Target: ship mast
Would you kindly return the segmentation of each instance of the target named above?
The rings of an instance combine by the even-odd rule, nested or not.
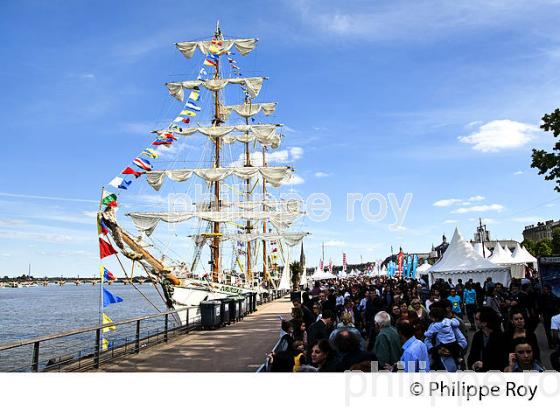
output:
[[[263,247],[263,283],[266,284],[270,281],[269,274],[267,268],[267,246],[266,240],[263,239],[262,243]],[[266,156],[266,148],[263,144],[262,149],[262,166],[265,167],[267,166],[266,159],[265,154]],[[263,201],[266,201],[266,182],[263,177],[262,186],[262,195]],[[267,232],[267,225],[266,218],[263,222],[263,233],[266,234]],[[265,205],[263,204],[262,210],[265,211],[266,209]]]
[[[214,222],[213,229],[213,235],[212,256],[211,260],[212,266],[212,281],[217,283],[219,279],[220,263],[220,222]],[[220,113],[220,90],[214,91],[215,107],[213,126],[219,126],[221,122]],[[215,200],[214,209],[219,212],[220,208],[220,180],[214,182],[214,192]],[[215,159],[214,164],[215,168],[220,168],[220,138],[215,138]],[[222,36],[218,20],[214,37],[218,41],[222,39]],[[220,72],[219,69],[219,60],[216,62],[214,79],[219,79]]]
[[[247,241],[246,254],[246,282],[251,288],[253,283],[252,265],[251,256],[251,241]],[[249,146],[249,142],[245,142],[245,167],[251,167],[250,153]],[[251,180],[250,178],[246,180],[246,201],[250,201],[250,184]],[[252,229],[250,220],[248,219],[246,223],[246,233],[250,234]],[[245,104],[250,104],[250,97],[246,94],[245,100]],[[248,117],[244,118],[247,126],[249,123]]]

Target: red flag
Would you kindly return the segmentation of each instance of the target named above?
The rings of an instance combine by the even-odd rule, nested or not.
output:
[[[105,257],[118,253],[112,246],[112,245],[101,238],[99,238],[100,252],[100,258],[102,259]]]
[[[133,175],[137,178],[144,173],[142,172],[138,172],[133,169],[129,167],[127,167],[120,173],[122,174],[129,175]]]

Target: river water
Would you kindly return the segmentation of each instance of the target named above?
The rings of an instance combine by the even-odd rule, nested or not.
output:
[[[0,288],[0,345],[21,340],[50,335],[62,332],[99,324],[99,300],[100,290],[99,285],[84,284],[79,286],[72,284],[67,284],[63,286],[54,285],[25,288]],[[115,322],[159,312],[131,285],[114,284],[106,287],[112,293],[123,298],[123,302],[110,305],[103,311]],[[161,311],[165,311],[165,305],[151,282],[135,286]],[[90,349],[92,335],[88,335],[86,341],[83,337],[80,341],[64,341],[69,345],[74,343],[73,350],[77,349],[76,345],[82,343]],[[0,372],[7,360],[6,355],[0,354]],[[118,332],[103,334],[108,338],[126,330],[118,328]],[[25,353],[19,353],[27,358],[29,354],[29,347]]]

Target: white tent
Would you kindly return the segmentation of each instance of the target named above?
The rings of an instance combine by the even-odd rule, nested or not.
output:
[[[489,258],[490,257],[492,253],[486,246],[481,244],[480,242],[476,242],[473,246],[474,250],[481,256],[487,258]]]
[[[426,261],[424,261],[424,262],[422,265],[418,266],[416,270],[417,274],[427,273],[432,266]]]
[[[492,255],[487,259],[495,264],[504,265],[511,265],[515,263],[509,251],[504,249],[499,242],[496,242]]]
[[[384,264],[379,272],[379,275],[382,276],[387,276],[387,268]]]
[[[513,260],[517,263],[532,263],[536,264],[537,260],[534,256],[531,255],[525,248],[520,246],[519,243],[516,246],[512,255]]]
[[[446,280],[450,278],[455,282],[460,278],[465,282],[471,279],[476,282],[483,283],[487,277],[492,277],[494,282],[500,282],[507,286],[510,280],[510,268],[499,266],[484,258],[475,251],[471,244],[464,240],[456,227],[453,237],[441,259],[436,262],[429,270],[429,278],[430,284],[440,278]]]
[[[337,277],[336,276],[328,272],[323,272],[319,270],[316,270],[314,274],[312,276],[312,280],[316,281],[319,280],[335,279]]]
[[[347,273],[343,271],[340,271],[339,275],[338,273],[338,278],[344,279],[345,278],[349,275],[345,274]]]

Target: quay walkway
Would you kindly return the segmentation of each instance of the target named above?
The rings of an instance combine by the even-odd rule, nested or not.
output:
[[[161,344],[142,351],[136,355],[128,355],[119,360],[102,366],[96,371],[107,372],[255,372],[264,361],[266,357],[279,338],[280,324],[279,316],[289,319],[292,306],[289,295],[280,299],[258,306],[258,310],[241,321],[231,325],[214,330],[197,331],[174,339],[166,344]]]

